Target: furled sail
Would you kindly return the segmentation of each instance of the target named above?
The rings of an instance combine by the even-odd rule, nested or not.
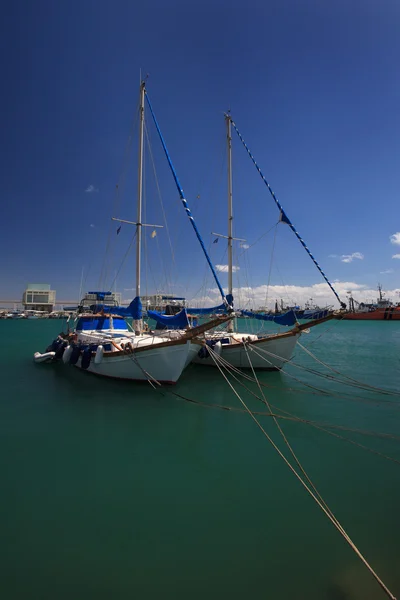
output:
[[[188,308],[186,309],[189,314],[198,315],[204,315],[222,313],[227,311],[227,307],[226,303],[224,303],[214,307],[202,308]],[[226,300],[230,308],[234,307],[233,306],[233,295],[227,293]]]
[[[221,313],[226,311],[226,307],[224,303],[214,307],[204,308],[188,308],[186,309],[189,314],[194,315],[205,315]]]
[[[109,313],[138,320],[142,318],[142,305],[141,301],[139,297],[135,297],[132,301],[128,307],[123,307],[109,306],[105,305],[100,307],[105,313]]]
[[[243,316],[250,317],[254,319],[268,321],[272,321],[279,325],[290,326],[294,325],[297,321],[295,311],[291,310],[281,315],[272,315],[256,313],[249,311],[242,310],[240,311]]]
[[[189,326],[189,322],[186,309],[184,307],[180,312],[174,315],[167,315],[161,314],[156,311],[148,310],[147,313],[148,317],[156,321],[156,323],[168,329],[185,329]]]

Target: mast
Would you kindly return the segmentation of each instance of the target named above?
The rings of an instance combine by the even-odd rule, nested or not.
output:
[[[138,179],[137,202],[136,242],[136,297],[140,299],[141,275],[141,249],[142,227],[142,206],[143,184],[143,155],[144,133],[144,113],[145,91],[145,82],[142,80],[140,87],[139,122],[139,138],[138,161]],[[134,319],[134,330],[136,335],[140,335],[142,328],[142,319]]]
[[[232,238],[233,228],[233,213],[232,190],[232,147],[231,124],[231,118],[229,114],[225,115],[227,131],[227,145],[228,187],[228,293],[232,298],[233,290],[233,254],[232,250],[233,244],[232,245],[233,236]],[[233,322],[229,320],[227,327],[228,331],[233,331]]]
[[[149,97],[146,92],[147,102],[165,154],[173,176],[181,200],[187,215],[191,223],[211,271],[226,308],[231,311],[232,307],[226,297],[223,289],[209,255],[205,247],[204,242],[201,236],[187,202],[181,185],[174,167],[165,142],[151,104]],[[219,234],[214,234],[225,238],[228,236],[222,236]]]
[[[380,283],[378,283],[378,285],[379,299],[378,299],[381,303],[383,299],[382,291],[382,287]]]

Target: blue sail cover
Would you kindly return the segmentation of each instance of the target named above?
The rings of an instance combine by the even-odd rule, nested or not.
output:
[[[128,307],[123,307],[109,306],[105,305],[101,307],[104,312],[125,317],[132,318],[135,320],[140,320],[142,317],[142,305],[140,297],[135,297],[132,301]]]
[[[111,326],[110,320],[111,319],[105,316],[100,316],[91,315],[87,316],[79,317],[76,327],[76,331],[94,330],[98,331],[109,330]],[[126,322],[122,319],[114,319],[113,322],[113,330],[127,331],[128,329]]]
[[[241,313],[243,316],[247,316],[257,320],[272,321],[280,325],[289,326],[294,325],[297,321],[295,311],[291,310],[287,312],[282,315],[272,315],[260,314],[249,311],[242,310]]]
[[[226,311],[226,307],[224,303],[220,305],[215,307],[203,308],[188,308],[186,309],[189,314],[202,315],[221,313]]]
[[[189,314],[205,315],[210,314],[214,314],[226,312],[227,308],[225,302],[215,307],[203,308],[188,308],[186,309]],[[233,308],[233,295],[227,293],[226,300],[229,306]]]
[[[189,325],[187,313],[185,308],[178,313],[174,315],[165,315],[161,314],[156,311],[148,310],[147,313],[148,317],[156,321],[160,325],[164,326],[168,329],[186,329]]]
[[[128,308],[130,310],[132,317],[134,320],[138,320],[142,319],[142,305],[140,297],[135,297],[131,303]]]

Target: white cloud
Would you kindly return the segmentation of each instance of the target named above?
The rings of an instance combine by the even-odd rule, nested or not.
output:
[[[236,307],[254,309],[264,307],[273,308],[276,300],[282,299],[285,305],[303,305],[312,298],[317,305],[321,306],[332,305],[338,309],[337,301],[327,284],[319,283],[310,286],[282,285],[275,285],[269,286],[263,285],[252,288],[248,287],[234,288],[233,293]],[[366,285],[348,281],[339,281],[334,283],[334,287],[342,301],[346,301],[349,290],[358,302],[369,302],[376,301],[378,294],[377,290]],[[208,294],[200,298],[193,298],[188,301],[190,306],[200,307],[215,306],[222,302],[217,288],[208,289]],[[399,289],[385,290],[386,297],[397,300]]]
[[[228,265],[221,265],[217,264],[215,268],[216,268],[217,271],[222,272],[228,272]],[[239,266],[232,266],[232,270],[233,272],[237,272],[240,268]]]
[[[400,259],[400,254],[396,254],[392,255],[392,258],[395,259]]]
[[[355,259],[363,260],[364,259],[364,255],[362,253],[358,252],[355,252],[349,255],[342,255],[341,257],[341,261],[345,263],[350,263]]]
[[[380,274],[389,274],[394,272],[394,269],[391,268],[380,272]],[[400,255],[399,256],[400,258]]]
[[[240,244],[240,248],[241,248],[245,250],[249,248],[250,247],[249,244],[243,243]]]
[[[396,232],[396,233],[391,235],[390,238],[391,243],[395,245],[400,245],[400,232]]]
[[[91,228],[95,228],[95,226],[93,223],[91,224],[90,225]]]
[[[100,191],[92,184],[91,184],[86,188],[85,192],[88,193],[94,193]]]

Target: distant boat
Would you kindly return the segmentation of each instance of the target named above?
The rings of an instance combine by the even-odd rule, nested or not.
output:
[[[376,303],[358,303],[350,294],[349,301],[349,312],[341,316],[336,317],[346,320],[400,320],[400,305],[394,305],[389,299],[385,299],[382,290],[382,286],[378,283],[378,288],[379,296]]]
[[[318,319],[325,318],[328,314],[332,313],[332,307],[328,306],[324,307],[320,307],[314,304],[312,297],[309,302],[306,302],[305,307],[300,318],[305,319]]]

